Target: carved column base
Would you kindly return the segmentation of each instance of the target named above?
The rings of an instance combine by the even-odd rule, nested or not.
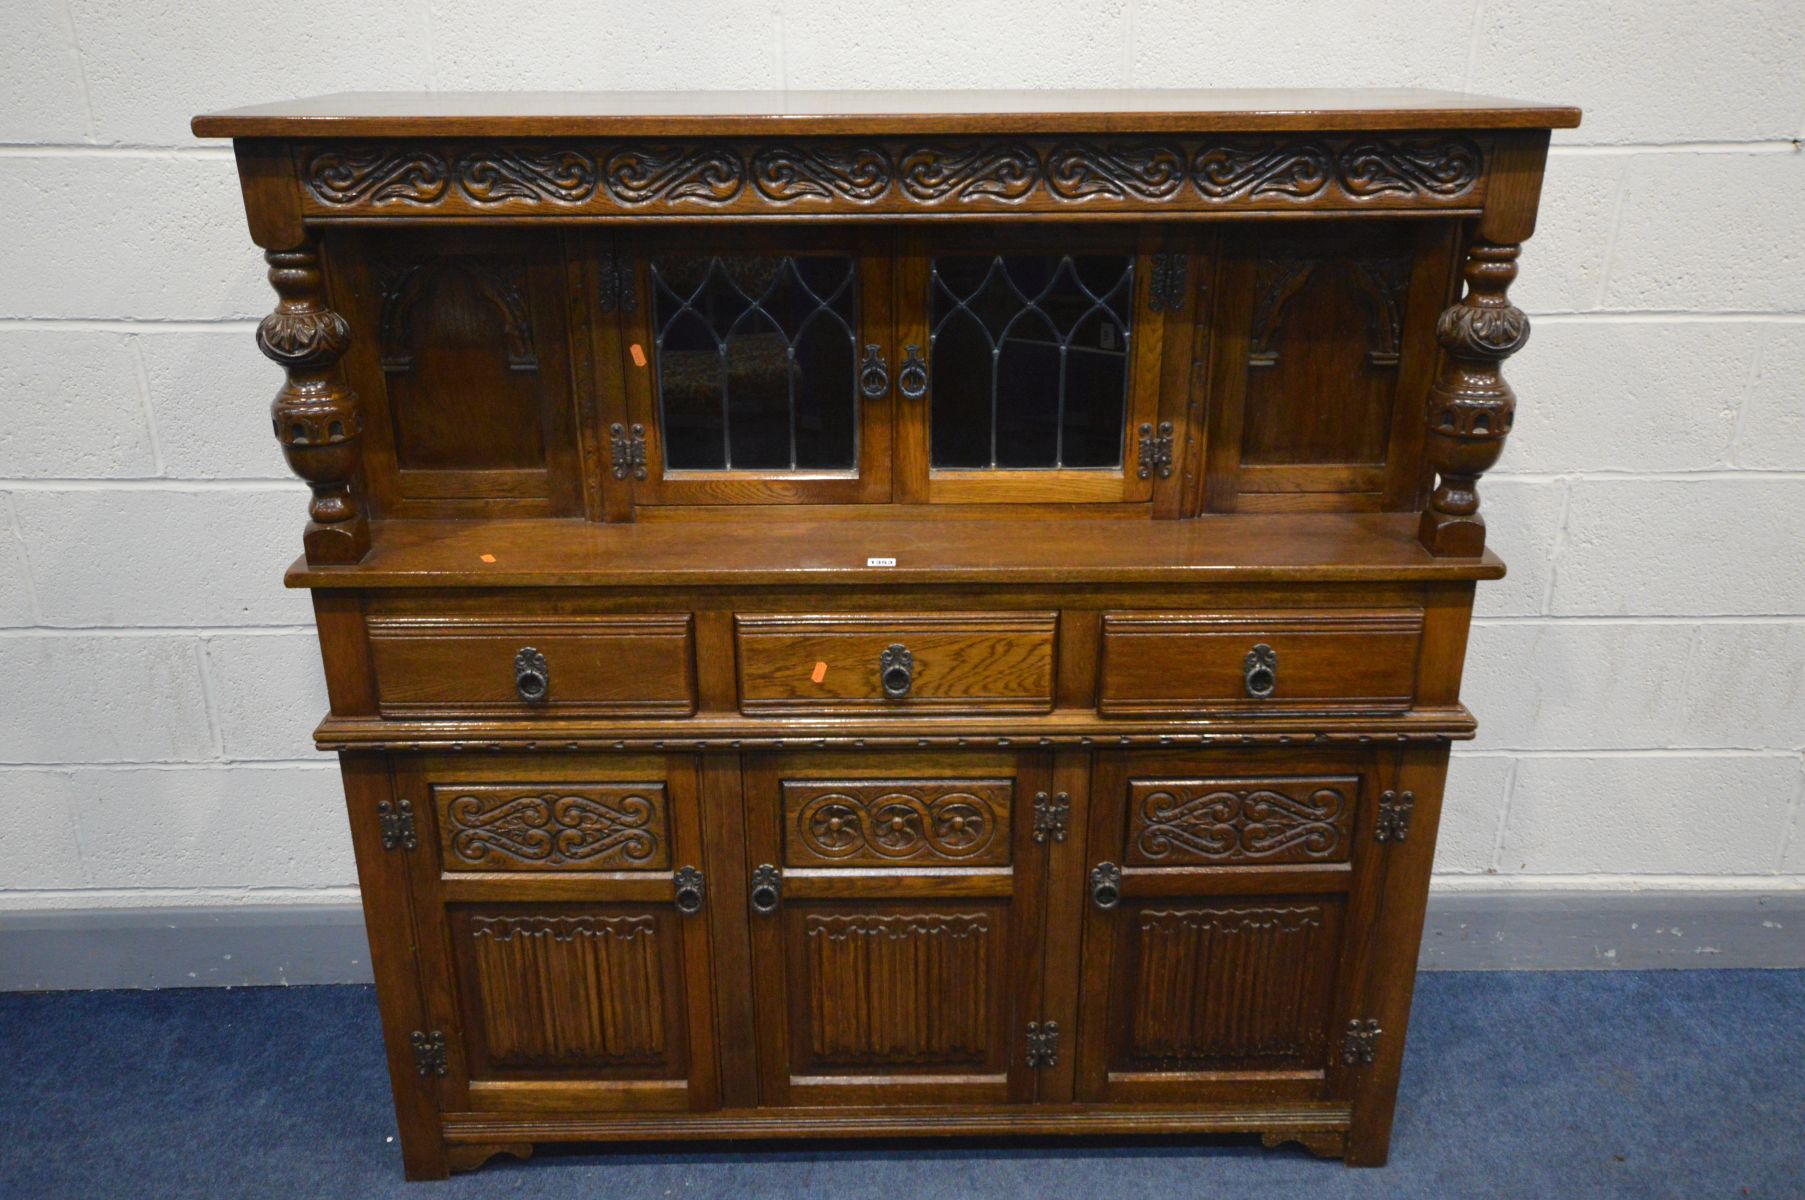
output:
[[[303,533],[303,549],[309,564],[337,565],[352,564],[361,560],[370,548],[371,538],[368,519],[360,513],[348,520],[329,524],[309,521]]]

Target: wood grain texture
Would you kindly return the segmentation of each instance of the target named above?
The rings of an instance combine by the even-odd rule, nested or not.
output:
[[[810,780],[785,780],[781,788],[785,834],[785,863],[792,866],[824,865],[875,866],[910,863],[981,866],[1009,863],[1013,783],[1009,780]]]

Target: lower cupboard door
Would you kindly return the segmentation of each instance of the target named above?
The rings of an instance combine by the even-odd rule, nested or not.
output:
[[[714,901],[702,866],[697,764],[688,756],[568,756],[440,758],[399,770],[398,796],[408,801],[417,827],[414,874],[421,962],[437,1036],[444,1037],[443,1107],[449,1111],[690,1111],[718,1106],[707,911]]]
[[[978,752],[944,755],[815,753],[748,757],[746,769],[749,899],[761,1104],[780,1106],[962,1105],[1033,1101],[1037,1068],[1030,1063],[1030,1023],[1039,1028],[1041,895],[1046,847],[1033,838],[1034,806],[1048,786],[1046,756]]]
[[[1359,1019],[1367,929],[1372,925],[1385,846],[1374,837],[1375,812],[1390,768],[1376,752],[1331,756],[1243,751],[1174,753],[1100,752],[1092,779],[1076,1087],[1080,1100],[1181,1105],[1211,1102],[1333,1101],[1345,1098],[1348,1024]]]

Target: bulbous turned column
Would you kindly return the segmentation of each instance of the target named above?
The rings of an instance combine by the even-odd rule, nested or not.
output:
[[[1477,241],[1470,247],[1463,268],[1467,294],[1439,316],[1436,334],[1447,355],[1428,399],[1426,457],[1440,479],[1419,524],[1419,540],[1433,555],[1476,556],[1484,550],[1485,530],[1477,488],[1478,478],[1498,461],[1514,419],[1515,395],[1501,373],[1501,362],[1525,345],[1531,328],[1527,316],[1508,301],[1507,289],[1518,273],[1519,246]]]
[[[313,494],[309,507],[311,519],[303,538],[309,563],[338,564],[360,561],[370,545],[368,520],[352,490],[362,431],[361,403],[355,392],[339,381],[335,367],[349,345],[350,331],[345,319],[326,305],[317,248],[310,242],[294,249],[266,252],[269,281],[280,298],[275,310],[258,326],[257,339],[261,352],[284,368],[287,378],[271,405],[273,427],[291,469],[309,484]]]

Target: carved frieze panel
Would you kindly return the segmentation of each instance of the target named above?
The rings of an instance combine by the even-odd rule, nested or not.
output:
[[[546,786],[471,785],[433,788],[439,816],[443,867],[448,870],[581,870],[666,869],[670,866],[665,787],[661,782]]]
[[[1145,866],[1245,863],[1347,862],[1358,780],[1337,777],[1212,780],[1137,779],[1129,781],[1129,865]]]
[[[1223,137],[1210,138],[851,140],[812,138],[767,142],[740,140],[426,143],[324,143],[299,146],[297,162],[309,215],[565,215],[830,212],[843,213],[1050,211],[1068,210],[1174,211],[1477,207],[1482,199],[1486,154],[1478,142],[1460,135],[1379,137],[1357,135],[1343,138]]]
[[[782,794],[786,861],[792,865],[868,866],[907,863],[940,863],[970,866],[1007,864],[1010,860],[1010,820],[1013,786],[1010,780],[895,780],[819,781],[783,781]]]

